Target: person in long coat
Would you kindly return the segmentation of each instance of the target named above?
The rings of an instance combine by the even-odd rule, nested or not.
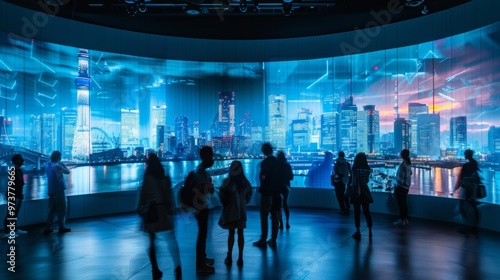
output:
[[[163,274],[158,265],[156,254],[155,240],[157,235],[161,232],[165,232],[168,243],[168,248],[174,263],[175,268],[174,272],[178,278],[181,274],[181,266],[179,249],[178,244],[173,231],[174,227],[174,203],[170,178],[166,175],[163,167],[157,155],[155,154],[149,154],[148,165],[145,172],[142,187],[140,190],[139,209],[146,207],[153,207],[157,217],[156,221],[148,222],[143,220],[142,229],[149,234],[149,258],[151,263],[153,279],[161,279]]]
[[[371,171],[367,161],[366,155],[363,153],[358,153],[355,158],[352,168],[352,172],[348,182],[348,186],[345,193],[350,197],[350,202],[353,206],[356,231],[351,237],[358,240],[361,239],[360,224],[361,206],[363,211],[369,231],[369,238],[372,239],[372,219],[369,208],[369,204],[373,203],[374,201],[368,186],[368,183]]]
[[[219,195],[223,208],[219,221],[219,225],[224,229],[229,230],[228,241],[228,247],[227,256],[224,262],[227,266],[232,264],[232,253],[235,239],[234,237],[237,229],[238,234],[238,242],[239,256],[237,262],[237,266],[243,266],[244,230],[246,227],[247,216],[246,205],[250,202],[252,195],[252,187],[250,183],[247,179],[244,173],[243,167],[240,161],[234,160],[231,165],[228,178],[225,179],[219,191]]]

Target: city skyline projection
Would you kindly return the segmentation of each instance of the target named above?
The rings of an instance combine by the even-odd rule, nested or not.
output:
[[[164,60],[69,47],[34,40],[18,41],[0,33],[0,143],[7,145],[24,147],[47,155],[59,149],[67,160],[88,161],[90,154],[122,149],[122,157],[138,156],[147,149],[162,153],[163,158],[195,156],[199,147],[206,144],[213,146],[217,153],[229,156],[259,155],[261,142],[268,141],[277,149],[289,152],[314,152],[343,150],[348,154],[363,152],[375,155],[395,155],[403,148],[409,148],[414,155],[434,159],[449,156],[462,156],[464,150],[470,148],[482,153],[500,153],[497,129],[500,125],[498,91],[500,87],[500,41],[494,36],[500,29],[500,22],[470,32],[415,45],[361,54],[296,61],[228,63]]]

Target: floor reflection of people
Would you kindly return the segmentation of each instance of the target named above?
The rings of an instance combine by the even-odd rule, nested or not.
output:
[[[326,151],[324,156],[324,160],[321,162],[315,162],[311,167],[308,172],[308,174],[304,182],[306,187],[311,188],[331,188],[331,184],[330,177],[332,172],[333,166],[333,158],[334,156],[332,152]]]
[[[461,260],[457,260],[462,264],[463,271],[457,271],[457,274],[462,276],[462,278],[456,278],[459,279],[487,279],[486,275],[482,275],[483,271],[480,261],[481,259],[481,255],[480,248],[481,250],[480,242],[478,238],[473,237],[471,238],[465,238],[461,250]]]
[[[365,250],[364,256],[362,256],[361,249],[362,243],[358,242],[357,241],[354,245],[353,264],[352,267],[351,276],[347,279],[374,279],[374,276],[371,270],[372,241],[371,241],[365,246],[367,246]]]
[[[409,243],[411,240],[411,236],[407,234],[406,230],[401,230],[398,235],[396,242],[397,242],[396,253],[394,254],[396,266],[397,271],[398,275],[402,274],[402,279],[414,279],[412,271],[411,258],[412,252],[407,249],[412,248]]]

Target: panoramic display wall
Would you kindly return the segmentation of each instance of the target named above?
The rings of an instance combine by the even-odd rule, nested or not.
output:
[[[17,40],[5,33],[0,34],[0,141],[3,151],[21,150],[28,155],[27,169],[38,169],[53,150],[61,150],[65,162],[79,166],[137,162],[152,152],[158,153],[161,158],[175,162],[196,159],[199,146],[212,145],[219,160],[257,158],[261,156],[260,145],[267,140],[277,149],[285,151],[289,159],[301,162],[306,176],[323,162],[333,163],[333,154],[340,150],[351,156],[363,151],[375,159],[396,158],[403,147],[410,149],[414,157],[431,161],[441,161],[461,158],[465,149],[474,149],[480,159],[494,167],[500,150],[499,86],[500,22],[469,32],[415,45],[367,53],[315,59],[273,62],[208,62],[169,60],[135,56],[54,44],[36,40]],[[307,178],[297,186],[316,187],[329,187],[329,176],[317,182]],[[4,158],[1,163],[6,167],[9,159]]]
[[[343,150],[350,155],[360,151],[377,155],[394,155],[404,147],[410,148],[415,155],[435,159],[453,155],[453,151],[468,148],[487,154],[498,152],[500,148],[495,146],[495,129],[500,123],[497,114],[500,102],[496,94],[499,83],[499,23],[473,31],[412,46],[355,55],[300,61],[242,63],[222,63],[152,59],[58,45],[39,41],[18,41],[1,33],[0,58],[0,90],[1,144],[17,146],[48,155],[55,149],[63,151],[64,158],[79,161],[92,161],[92,155],[119,148],[124,154],[100,154],[95,160],[108,160],[139,155],[148,149],[165,153],[165,157],[187,158],[196,153],[196,146],[211,144],[219,155],[234,157],[254,156],[260,153],[258,148],[263,141],[269,141],[278,149],[293,153]]]

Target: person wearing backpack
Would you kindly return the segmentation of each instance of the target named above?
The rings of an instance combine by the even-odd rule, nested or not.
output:
[[[336,196],[340,210],[336,213],[343,215],[349,214],[350,205],[348,199],[345,195],[345,191],[348,180],[351,173],[351,168],[349,162],[347,162],[345,158],[345,154],[343,151],[339,151],[338,156],[333,169],[331,181],[332,185],[335,189]]]
[[[277,153],[277,157],[279,176],[279,184],[280,192],[282,196],[282,202],[286,220],[286,228],[289,229],[290,227],[289,220],[290,216],[290,212],[288,203],[288,199],[290,191],[290,181],[292,181],[294,177],[291,165],[287,161],[285,154],[282,150]],[[279,229],[283,229],[284,225],[282,216],[281,209],[278,212]]]
[[[214,186],[211,178],[206,170],[214,165],[213,154],[213,150],[210,146],[205,146],[200,149],[199,155],[202,161],[195,170],[196,176],[196,182],[193,207],[195,210],[195,215],[198,226],[198,235],[196,245],[196,273],[204,274],[215,273],[215,269],[212,265],[214,264],[214,259],[206,257],[206,243],[208,231],[208,221],[209,213],[207,195],[214,193]]]

